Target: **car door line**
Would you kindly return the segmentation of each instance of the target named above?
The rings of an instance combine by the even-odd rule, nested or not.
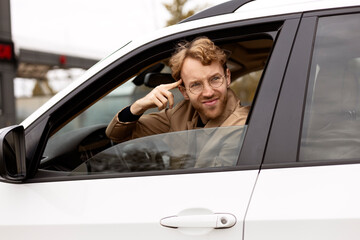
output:
[[[199,215],[175,216],[171,216],[160,219],[160,224],[165,227],[174,228],[213,228],[217,229],[230,228],[234,226],[237,222],[236,218],[233,214],[225,213],[217,213],[213,214]]]

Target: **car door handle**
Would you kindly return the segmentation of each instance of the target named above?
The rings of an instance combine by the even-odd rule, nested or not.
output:
[[[198,215],[176,216],[172,216],[161,219],[160,224],[163,226],[173,228],[214,228],[218,229],[225,228],[230,228],[236,224],[236,217],[231,214],[222,213],[220,214],[214,214]]]

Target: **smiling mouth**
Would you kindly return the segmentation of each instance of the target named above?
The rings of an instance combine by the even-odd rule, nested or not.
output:
[[[202,103],[207,106],[211,106],[215,105],[218,101],[218,99],[213,99],[205,101]]]

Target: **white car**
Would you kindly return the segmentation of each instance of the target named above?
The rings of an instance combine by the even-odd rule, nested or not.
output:
[[[335,239],[358,240],[360,235],[360,4],[358,0],[251,1],[234,0],[206,10],[178,24],[130,42],[94,66],[68,88],[58,94],[18,126],[8,127],[0,130],[0,239],[87,239],[210,239],[277,240],[302,239],[331,240]],[[172,81],[167,63],[177,42],[194,39],[199,36],[207,36],[229,53],[228,65],[232,73],[231,87],[251,110],[245,126],[207,129],[168,133],[146,137],[115,144],[106,137],[104,130],[115,113],[159,84]],[[199,160],[206,162],[200,167],[196,167]],[[218,164],[206,165],[215,160]]]

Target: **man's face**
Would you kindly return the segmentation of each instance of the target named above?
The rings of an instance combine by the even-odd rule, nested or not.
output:
[[[206,124],[209,120],[214,119],[220,116],[223,112],[225,108],[227,101],[227,89],[230,84],[230,72],[229,70],[225,73],[222,65],[218,62],[212,62],[212,64],[207,66],[203,65],[200,61],[189,57],[184,60],[183,66],[181,70],[181,78],[186,89],[180,87],[180,91],[181,91],[185,99],[189,100],[192,105],[198,112],[200,116],[202,121]],[[223,76],[226,75],[223,83],[220,87],[216,88],[210,86],[209,81],[212,77],[217,76]],[[195,82],[202,83],[203,87],[203,91],[197,94],[192,93],[189,89],[189,86]]]

